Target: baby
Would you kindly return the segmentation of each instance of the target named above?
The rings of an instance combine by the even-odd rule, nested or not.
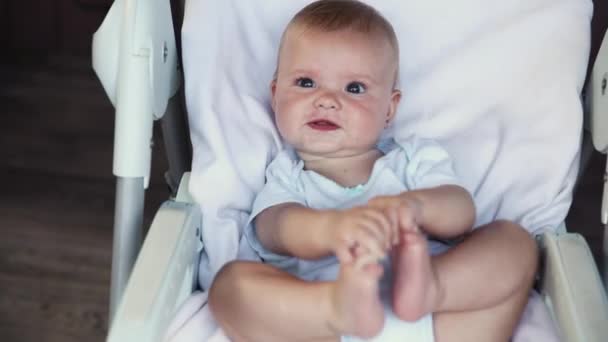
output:
[[[238,261],[227,264],[217,275],[210,290],[209,301],[213,314],[228,336],[235,341],[335,341],[367,338],[427,341],[508,341],[526,304],[537,266],[537,252],[535,242],[522,227],[512,222],[498,221],[473,229],[475,210],[471,195],[458,183],[448,154],[437,143],[416,137],[403,142],[379,141],[383,131],[393,120],[402,93],[397,89],[399,49],[393,28],[376,10],[360,2],[345,0],[322,0],[308,5],[291,20],[282,37],[275,77],[271,84],[272,104],[279,133],[290,147],[279,153],[268,167],[265,185],[255,200],[245,238],[265,263]],[[461,241],[449,247],[432,239]]]

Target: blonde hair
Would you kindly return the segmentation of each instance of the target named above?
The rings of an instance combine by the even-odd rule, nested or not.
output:
[[[376,38],[385,38],[393,50],[395,60],[398,65],[399,55],[399,50],[398,43],[395,32],[391,24],[376,10],[372,7],[366,4],[356,0],[319,0],[308,5],[299,11],[290,21],[282,36],[279,49],[279,56],[286,36],[291,28],[296,27],[306,30],[310,29],[319,32],[333,32],[345,30],[366,35]]]
[[[353,32],[372,35],[378,35],[386,38],[395,51],[398,52],[398,45],[396,35],[392,26],[379,12],[372,7],[366,4],[356,0],[320,0],[307,5],[294,16],[288,25],[288,29],[293,26],[297,26],[309,29],[313,29],[323,32],[332,32],[344,30],[349,30]]]

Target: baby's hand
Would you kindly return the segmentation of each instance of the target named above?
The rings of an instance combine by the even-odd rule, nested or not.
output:
[[[368,206],[381,210],[396,223],[400,231],[419,231],[419,227],[418,222],[420,217],[421,207],[419,201],[413,198],[403,194],[398,195],[384,196],[379,196],[372,199],[368,202]]]
[[[357,259],[357,264],[375,262],[383,258],[388,250],[393,246],[393,242],[398,240],[398,232],[396,221],[392,220],[380,209],[367,206],[338,211],[332,211],[331,223],[329,229],[331,248],[342,263],[347,263]]]

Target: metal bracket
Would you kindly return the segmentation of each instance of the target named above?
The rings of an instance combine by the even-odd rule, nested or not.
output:
[[[590,82],[590,88],[588,93],[590,109],[590,124],[594,147],[600,152],[605,153],[608,149],[608,95],[607,91],[608,77],[608,32],[604,37],[591,73]]]

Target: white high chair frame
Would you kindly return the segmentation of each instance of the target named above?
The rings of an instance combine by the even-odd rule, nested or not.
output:
[[[201,237],[201,213],[188,192],[189,173],[183,159],[169,157],[171,170],[168,179],[171,186],[179,181],[179,187],[157,212],[143,244],[142,227],[144,194],[149,180],[153,121],[165,117],[163,128],[169,141],[168,150],[184,150],[186,142],[178,143],[179,121],[175,119],[178,102],[175,95],[180,85],[177,50],[169,0],[115,0],[103,23],[93,38],[93,66],[116,111],[113,171],[117,177],[109,332],[108,341],[161,341],[170,322],[182,303],[197,287],[198,258],[204,246]],[[539,290],[551,311],[565,341],[605,341],[608,335],[608,300],[593,258],[585,241],[580,235],[566,232],[564,226],[553,233],[546,233],[539,237],[544,265],[539,275]],[[608,35],[605,35],[587,87],[589,123],[595,148],[605,154],[608,148]],[[605,182],[601,217],[604,224],[608,224],[608,187]],[[604,279],[608,274],[608,234],[604,235]]]

